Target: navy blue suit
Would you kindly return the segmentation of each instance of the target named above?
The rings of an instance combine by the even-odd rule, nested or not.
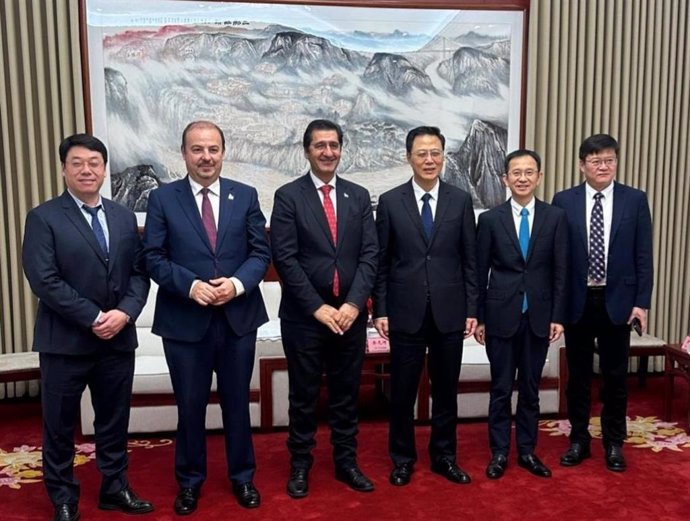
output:
[[[216,250],[211,248],[188,177],[150,192],[144,238],[146,265],[151,277],[159,286],[152,332],[162,337],[178,407],[178,432],[176,444],[176,474],[180,487],[199,489],[206,477],[205,417],[213,373],[216,372],[223,415],[229,476],[233,482],[241,484],[252,480],[255,468],[249,413],[249,384],[254,362],[256,331],[268,318],[258,286],[270,264],[270,252],[265,227],[266,221],[260,209],[256,190],[250,186],[221,178]],[[220,306],[201,306],[189,297],[193,281],[233,276],[244,284],[245,293]]]
[[[91,391],[95,415],[94,421],[97,464],[103,476],[101,494],[116,494],[127,486],[127,435],[134,364],[134,351],[138,344],[134,322],[144,306],[149,291],[149,280],[144,270],[141,243],[134,214],[123,206],[103,198],[102,204],[106,217],[109,235],[109,250],[107,259],[88,221],[70,194],[66,190],[62,195],[36,207],[27,214],[22,255],[23,268],[32,290],[39,299],[34,334],[33,350],[40,353],[44,438],[43,454],[44,480],[53,504],[78,504],[80,486],[73,475],[74,431],[78,417],[81,396],[87,384]],[[109,340],[99,339],[91,329],[100,312],[119,309],[132,318],[119,333]]]
[[[517,446],[520,456],[533,454],[537,439],[539,411],[539,384],[549,345],[550,323],[563,324],[565,319],[568,247],[566,212],[535,199],[533,222],[526,259],[521,253],[510,200],[479,216],[477,238],[477,260],[479,283],[478,323],[485,325],[487,354],[490,361],[492,383],[489,410],[489,437],[492,453],[507,456],[510,444],[511,402],[516,371],[518,375],[518,400],[516,418],[516,436]],[[528,311],[522,313],[523,299],[526,292],[528,301]]]
[[[626,378],[630,337],[627,323],[633,307],[650,308],[653,283],[652,238],[652,222],[646,195],[641,191],[615,182],[614,186],[612,219],[606,264],[606,286],[598,290],[588,288],[588,246],[585,183],[554,195],[553,204],[566,210],[568,217],[571,263],[568,285],[569,303],[565,332],[569,371],[568,392],[568,413],[572,426],[571,441],[589,445],[591,438],[587,430],[591,397],[592,360],[595,338],[597,342],[603,379],[602,397],[604,404],[601,418],[604,445],[622,445],[626,435],[625,417],[627,406]]]

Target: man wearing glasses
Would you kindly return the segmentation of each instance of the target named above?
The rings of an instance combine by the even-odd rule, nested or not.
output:
[[[568,281],[569,309],[565,327],[566,350],[569,373],[567,392],[568,416],[571,424],[570,447],[561,458],[561,466],[576,466],[590,456],[591,436],[588,431],[590,412],[592,369],[595,340],[598,348],[602,381],[601,398],[603,402],[601,421],[606,467],[618,473],[627,469],[622,446],[626,436],[627,387],[626,383],[631,324],[641,332],[646,330],[653,283],[651,214],[645,193],[614,181],[617,171],[619,146],[614,138],[606,134],[597,134],[586,139],[579,149],[579,168],[586,178],[583,184],[556,194],[552,204],[567,210],[572,264]]]
[[[440,181],[439,176],[443,167],[445,138],[437,127],[418,127],[408,133],[406,141],[407,159],[414,173],[411,180],[381,196],[377,210],[377,227],[380,247],[379,268],[374,294],[375,327],[391,344],[391,405],[389,439],[389,452],[394,465],[390,478],[391,485],[400,486],[409,485],[417,457],[414,432],[414,404],[427,349],[432,392],[431,436],[429,446],[432,471],[455,483],[470,483],[470,476],[456,464],[457,389],[463,350],[463,339],[473,334],[476,326],[476,308],[477,296],[475,224],[471,197],[466,192]]]
[[[491,388],[489,410],[489,440],[492,457],[485,473],[491,479],[501,478],[506,471],[511,429],[511,400],[517,371],[518,395],[516,418],[516,441],[519,465],[539,477],[550,478],[551,472],[534,453],[537,440],[539,413],[539,384],[549,345],[561,336],[565,317],[568,247],[566,215],[564,211],[536,199],[534,194],[543,177],[540,156],[532,150],[520,149],[506,156],[504,182],[511,192],[510,200],[479,216],[477,244],[477,260],[479,283],[478,325],[475,337],[478,342],[485,345],[491,368]]]

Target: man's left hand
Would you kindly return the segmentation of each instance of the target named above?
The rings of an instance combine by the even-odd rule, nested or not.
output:
[[[464,338],[466,339],[473,335],[474,334],[478,324],[478,320],[475,318],[467,318],[464,333]]]
[[[631,325],[633,318],[638,318],[641,325],[641,329],[643,333],[647,331],[647,310],[637,307],[633,307],[627,323]]]
[[[550,323],[549,336],[549,342],[553,342],[559,339],[563,333],[564,329],[563,325],[556,323]]]
[[[359,309],[355,306],[349,303],[345,303],[339,308],[340,314],[340,320],[337,322],[343,332],[346,332],[351,327],[353,323],[359,315]]]
[[[111,339],[121,331],[127,323],[128,319],[128,315],[122,311],[117,309],[114,309],[106,312],[102,312],[99,322],[92,326],[92,330],[95,335],[102,339],[107,340]]]
[[[236,296],[236,289],[234,284],[229,277],[220,277],[218,278],[209,280],[209,284],[215,287],[216,299],[210,304],[217,306],[224,305]]]

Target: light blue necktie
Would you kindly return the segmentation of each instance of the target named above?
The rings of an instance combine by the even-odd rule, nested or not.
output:
[[[108,253],[108,247],[103,229],[98,218],[98,212],[101,207],[101,205],[94,207],[89,207],[83,204],[82,208],[91,215],[91,226],[97,241],[106,257]]]
[[[421,214],[423,224],[425,232],[427,239],[431,238],[433,226],[433,218],[431,208],[429,201],[432,195],[426,192],[422,197],[423,202]]]
[[[520,213],[521,217],[519,232],[519,240],[521,252],[524,259],[526,260],[528,251],[529,241],[529,220],[528,222],[529,211],[525,208],[523,208]],[[526,291],[523,300],[522,311],[523,313],[527,311],[528,308]]]

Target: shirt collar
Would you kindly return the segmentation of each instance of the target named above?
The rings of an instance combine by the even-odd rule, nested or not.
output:
[[[519,216],[521,211],[524,208],[511,197],[510,202],[512,209],[515,214]],[[529,212],[530,216],[534,215],[535,202],[536,198],[532,197],[528,204],[524,206]]]
[[[188,175],[188,179],[194,196],[198,195],[199,193],[204,187],[189,176]],[[212,184],[207,187],[211,193],[217,196],[220,196],[220,178],[217,178]]]
[[[80,209],[84,206],[89,206],[75,195],[68,189],[67,190],[67,191],[72,198]],[[101,205],[102,207],[102,198],[99,193],[99,195],[98,200],[96,205],[93,207]]]
[[[413,177],[412,184],[415,196],[415,200],[419,201],[425,193],[429,193],[434,200],[438,201],[438,196],[440,184],[439,180],[437,179],[435,184],[433,188],[427,192],[417,184]]]
[[[599,192],[592,187],[587,183],[585,183],[586,194],[588,200],[592,199],[596,193],[601,193],[604,197],[604,199],[609,199],[613,192],[615,182],[611,182],[607,187]]]
[[[328,182],[330,183],[325,183],[310,171],[309,174],[311,179],[315,186],[317,190],[321,188],[323,186],[327,184],[331,186],[334,190],[336,186],[336,183],[337,175],[334,175],[332,179]]]

